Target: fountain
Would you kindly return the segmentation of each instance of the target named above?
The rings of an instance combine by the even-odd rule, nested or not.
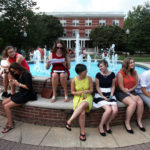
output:
[[[76,64],[82,63],[83,61],[83,56],[81,54],[81,50],[79,40],[79,34],[77,31],[76,36],[76,40],[75,45],[76,43],[75,52],[75,60]]]
[[[118,56],[119,55],[115,54],[115,49],[114,51],[115,45],[116,44],[112,44],[110,48],[109,48],[107,53],[106,56],[104,51],[102,54],[102,59],[106,59],[109,65],[110,67],[111,65],[111,70],[114,71],[115,71],[117,66]]]
[[[33,54],[33,60],[35,65],[34,66],[34,70],[38,72],[40,72],[41,69],[40,69],[41,55],[40,51],[39,50],[35,50]]]
[[[96,55],[94,60],[91,59],[90,55],[87,55],[87,61],[83,60],[83,58],[81,52],[79,38],[79,33],[77,33],[76,36],[76,46],[75,50],[76,54],[75,61],[71,61],[70,76],[70,78],[74,78],[77,74],[76,75],[75,68],[76,64],[81,63],[86,65],[88,70],[88,75],[92,77],[93,78],[95,78],[96,73],[99,72],[99,67],[98,69],[97,64]],[[44,56],[43,63],[41,63],[41,55],[39,51],[37,49],[34,53],[34,64],[29,64],[32,75],[35,76],[49,77],[50,76],[51,68],[47,70],[46,71],[45,65],[46,67],[46,57],[47,59],[46,49],[44,49]],[[115,44],[112,44],[110,48],[109,48],[106,56],[103,52],[102,55],[102,59],[106,59],[107,60],[109,65],[109,69],[117,74],[117,73],[121,68],[121,63],[117,63],[118,57],[118,56],[115,52],[114,47],[115,49]],[[138,74],[140,74],[146,70],[147,69],[137,66],[135,68]]]

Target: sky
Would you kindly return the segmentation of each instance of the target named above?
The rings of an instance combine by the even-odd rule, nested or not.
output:
[[[150,2],[150,0],[34,0],[37,1],[37,5],[40,9],[37,11],[44,12],[122,12],[126,15],[130,9],[132,11],[134,6],[140,5],[144,5],[145,2]]]

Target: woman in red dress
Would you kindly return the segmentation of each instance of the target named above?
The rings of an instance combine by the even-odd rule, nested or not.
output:
[[[116,85],[116,89],[115,93],[118,100],[122,102],[126,105],[127,105],[126,115],[126,119],[125,120],[124,125],[128,133],[133,134],[134,132],[131,127],[130,122],[131,118],[136,110],[137,118],[137,126],[138,126],[140,130],[145,131],[145,129],[143,126],[142,122],[142,118],[144,107],[142,99],[138,95],[135,91],[136,86],[137,88],[138,80],[138,76],[136,71],[135,70],[135,64],[133,59],[131,58],[127,58],[123,61],[122,68],[122,69],[118,72]]]
[[[65,99],[64,102],[68,102],[69,101],[68,97],[67,84],[67,78],[68,80],[70,75],[69,71],[70,67],[70,62],[69,58],[67,54],[67,52],[64,45],[61,41],[57,41],[54,48],[51,52],[49,56],[49,59],[47,60],[46,69],[49,69],[52,63],[52,65],[53,65],[51,73],[52,84],[53,92],[53,96],[51,100],[52,103],[56,101],[56,93],[59,80],[60,80],[60,82],[64,90]]]
[[[30,70],[29,65],[27,63],[25,59],[21,54],[17,53],[16,52],[15,48],[12,46],[7,46],[4,51],[4,56],[7,58],[8,64],[9,67],[13,62],[17,62],[18,63],[22,66],[25,67],[29,72]],[[5,85],[4,87],[4,91],[2,95],[2,96],[7,97],[8,97],[11,95],[7,93],[7,88],[9,79],[10,80],[12,80],[12,77],[9,73],[5,76],[4,81],[6,84],[3,85]],[[12,96],[15,92],[15,86],[10,83],[11,90],[11,94]]]

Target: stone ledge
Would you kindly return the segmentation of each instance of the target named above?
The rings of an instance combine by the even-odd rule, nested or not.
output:
[[[56,101],[55,103],[51,103],[50,100],[51,99],[42,98],[39,94],[38,96],[38,100],[34,101],[30,101],[25,104],[27,106],[37,107],[42,108],[48,108],[55,109],[68,110],[72,110],[73,108],[73,100],[72,102],[73,97],[69,97],[70,101],[68,102],[64,102],[64,97],[60,96],[62,97],[58,97],[57,96]],[[125,107],[125,104],[122,103],[118,101],[117,104],[118,102],[118,106],[119,108],[121,107]],[[0,97],[1,102],[4,98],[3,99],[0,95]],[[92,109],[97,109],[93,107]]]

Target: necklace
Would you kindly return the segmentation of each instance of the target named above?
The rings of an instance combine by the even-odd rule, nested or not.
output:
[[[102,74],[104,78],[108,78],[106,77],[111,74],[110,73],[109,71],[105,74],[101,72],[101,74]]]

